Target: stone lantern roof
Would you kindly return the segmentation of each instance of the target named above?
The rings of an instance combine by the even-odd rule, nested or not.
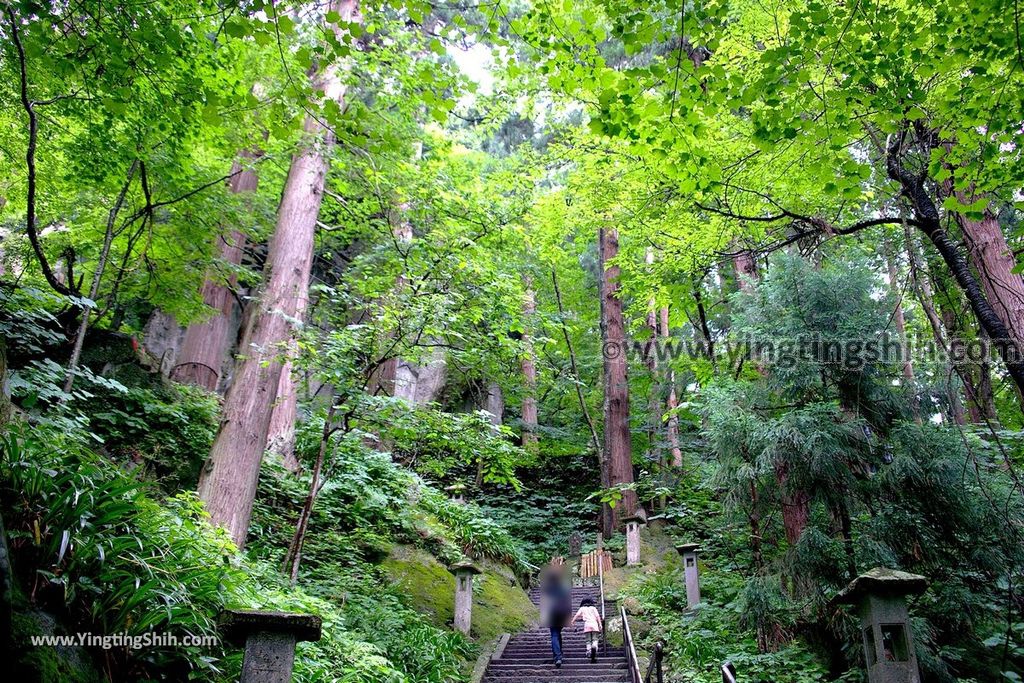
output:
[[[692,543],[685,544],[676,545],[676,551],[681,555],[688,553],[697,553],[701,552],[700,544]]]
[[[857,577],[849,585],[833,598],[832,602],[839,604],[856,604],[867,594],[892,596],[913,595],[923,593],[929,583],[926,577],[898,570],[879,567],[871,570]]]
[[[244,610],[226,610],[222,615],[221,620],[229,640],[236,642],[244,642],[249,635],[258,632],[269,632],[288,633],[294,635],[297,641],[318,641],[321,637],[322,622],[320,617],[315,615],[268,611]]]
[[[454,574],[461,573],[480,574],[483,572],[477,566],[470,561],[466,560],[467,561],[461,561],[450,566],[449,571]]]

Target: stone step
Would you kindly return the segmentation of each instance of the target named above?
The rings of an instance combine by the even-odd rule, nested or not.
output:
[[[528,657],[498,658],[491,661],[496,665],[509,663],[514,664],[534,665],[548,663],[552,663],[552,656],[550,651],[542,655]],[[589,657],[583,654],[577,653],[563,653],[563,662],[590,663]],[[597,660],[609,663],[625,663],[626,659],[624,654],[616,655],[603,655],[599,652]]]
[[[551,653],[551,644],[524,647],[520,646],[507,646],[502,656],[506,658],[519,655],[527,656],[547,653]],[[597,654],[605,653],[606,656],[626,656],[626,651],[621,647],[597,647]],[[588,648],[584,645],[569,645],[562,642],[562,652],[586,652]]]
[[[574,659],[570,660],[564,659],[562,669],[572,671],[576,670],[597,671],[627,669],[626,660],[608,661],[599,658],[597,662],[592,663],[585,659]],[[495,660],[489,670],[495,673],[504,673],[529,670],[537,670],[549,668],[553,665],[545,661],[536,661],[531,663],[523,662],[505,662],[501,660]]]
[[[512,635],[501,656],[490,661],[481,683],[627,683],[630,679],[625,649],[621,647],[600,647],[596,662],[591,662],[587,653],[586,636],[580,631],[566,629],[562,634],[563,664],[561,668],[555,668],[552,659],[549,629],[538,627]],[[600,602],[600,590],[596,587],[576,587],[571,590],[573,609],[578,609],[581,601],[587,597],[596,603]],[[539,604],[540,590],[535,588],[530,591],[530,597],[534,604]],[[614,608],[615,601],[605,600],[605,613]]]
[[[516,669],[508,671],[487,670],[484,678],[509,682],[515,680],[526,678],[542,678],[546,676],[553,678],[579,678],[621,681],[629,677],[630,673],[626,666],[618,669],[603,667],[600,663],[585,667],[568,667],[563,664],[559,670],[552,664],[542,667],[537,667],[530,669]]]
[[[596,669],[592,671],[578,670],[557,669],[552,665],[545,669],[540,669],[532,671],[524,671],[508,675],[494,675],[487,671],[484,677],[484,681],[511,683],[522,681],[536,681],[545,682],[553,680],[563,682],[573,681],[616,682],[629,680],[629,670],[600,671]]]

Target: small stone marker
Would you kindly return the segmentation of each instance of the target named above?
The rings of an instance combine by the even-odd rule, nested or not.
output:
[[[676,546],[677,551],[683,559],[687,598],[687,603],[689,608],[694,608],[700,603],[701,599],[699,581],[698,554],[701,551],[699,545],[690,543]]]
[[[461,562],[450,567],[449,570],[454,574],[456,586],[455,590],[454,623],[456,630],[468,635],[471,627],[472,601],[473,576],[482,572],[470,562]]]
[[[927,579],[923,576],[885,568],[875,568],[855,579],[833,599],[833,603],[857,605],[860,612],[862,635],[869,683],[920,683],[920,673],[906,605],[906,596],[922,593],[927,587]]]
[[[569,552],[569,556],[573,558],[578,558],[582,553],[583,538],[579,531],[574,531],[569,537],[568,542]]]
[[[321,618],[314,615],[261,611],[228,610],[224,617],[224,629],[229,640],[241,644],[245,647],[240,683],[291,683],[296,643],[302,641],[318,641],[321,636]]]
[[[646,523],[646,517],[642,514],[642,509],[633,515],[623,519],[626,531],[626,560],[627,566],[632,566],[640,563],[640,526]]]

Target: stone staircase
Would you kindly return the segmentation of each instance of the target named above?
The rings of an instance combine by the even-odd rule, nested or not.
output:
[[[552,659],[549,630],[543,627],[538,627],[515,634],[509,640],[503,651],[489,663],[481,683],[626,683],[630,680],[625,649],[621,647],[602,648],[599,652],[597,662],[593,664],[586,655],[586,643],[581,624],[577,623],[574,627],[563,629],[563,666],[555,669]],[[582,599],[589,598],[599,605],[600,599],[599,589],[594,587],[572,588],[573,611],[577,610]],[[606,618],[614,613],[614,604],[606,600]],[[535,605],[539,603],[539,592],[535,589],[529,594]]]

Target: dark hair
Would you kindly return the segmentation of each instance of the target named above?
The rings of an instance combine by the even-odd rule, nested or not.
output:
[[[593,600],[589,598],[586,598],[581,601],[580,605],[581,607],[590,606],[595,606],[595,604]]]

